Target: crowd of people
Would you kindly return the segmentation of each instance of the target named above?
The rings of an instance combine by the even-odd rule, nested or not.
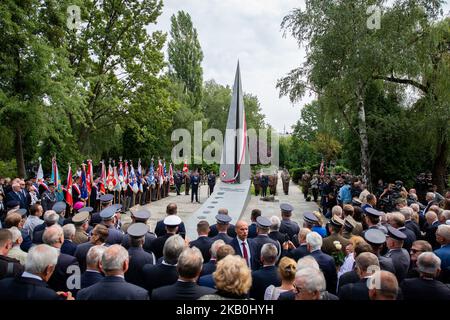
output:
[[[384,195],[377,196],[362,188],[360,194],[347,196],[343,188],[352,189],[352,182],[342,176],[343,185],[337,192],[337,202],[328,210],[301,213],[304,221],[300,225],[292,220],[293,207],[287,203],[280,204],[280,214],[266,218],[257,207],[251,211],[251,224],[241,220],[233,222],[226,208],[220,209],[216,216],[216,224],[210,225],[205,219],[197,223],[198,239],[186,239],[186,226],[178,215],[176,203],[170,203],[166,210],[167,216],[156,224],[154,230],[150,230],[150,211],[142,209],[130,211],[132,223],[122,223],[123,205],[115,202],[113,193],[99,196],[100,207],[97,211],[81,202],[73,211],[73,215],[67,215],[67,203],[57,200],[49,209],[39,199],[26,209],[18,203],[13,207],[9,203],[0,232],[0,299],[131,300],[219,300],[242,299],[269,300],[398,300],[450,299],[450,192],[440,199],[434,191],[427,191],[423,205],[416,192],[400,190],[401,196],[395,199],[394,208],[391,212],[384,211],[377,204]],[[12,186],[12,191],[21,199],[22,180]],[[322,189],[322,202],[329,206],[330,193],[324,193],[325,185]]]

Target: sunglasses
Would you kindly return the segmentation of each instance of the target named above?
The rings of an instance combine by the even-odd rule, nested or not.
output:
[[[423,250],[410,249],[410,251],[413,255],[414,254],[418,252],[423,252]]]

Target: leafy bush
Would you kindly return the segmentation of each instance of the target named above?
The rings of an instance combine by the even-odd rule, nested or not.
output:
[[[5,177],[15,178],[17,175],[17,168],[15,159],[8,161],[0,161],[0,176]]]

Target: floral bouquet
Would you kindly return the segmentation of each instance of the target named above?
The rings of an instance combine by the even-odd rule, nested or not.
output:
[[[336,267],[340,267],[344,263],[345,257],[345,256],[342,250],[342,244],[339,242],[341,241],[334,241],[333,243],[335,247],[336,251],[335,250],[332,254],[333,259],[334,257]]]

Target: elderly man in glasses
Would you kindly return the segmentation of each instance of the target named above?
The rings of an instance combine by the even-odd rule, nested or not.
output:
[[[419,255],[424,252],[432,252],[432,247],[427,241],[423,240],[416,240],[418,241],[414,241],[410,250],[410,267],[407,274],[406,278],[415,278],[419,277],[419,273],[417,269],[417,260]]]

